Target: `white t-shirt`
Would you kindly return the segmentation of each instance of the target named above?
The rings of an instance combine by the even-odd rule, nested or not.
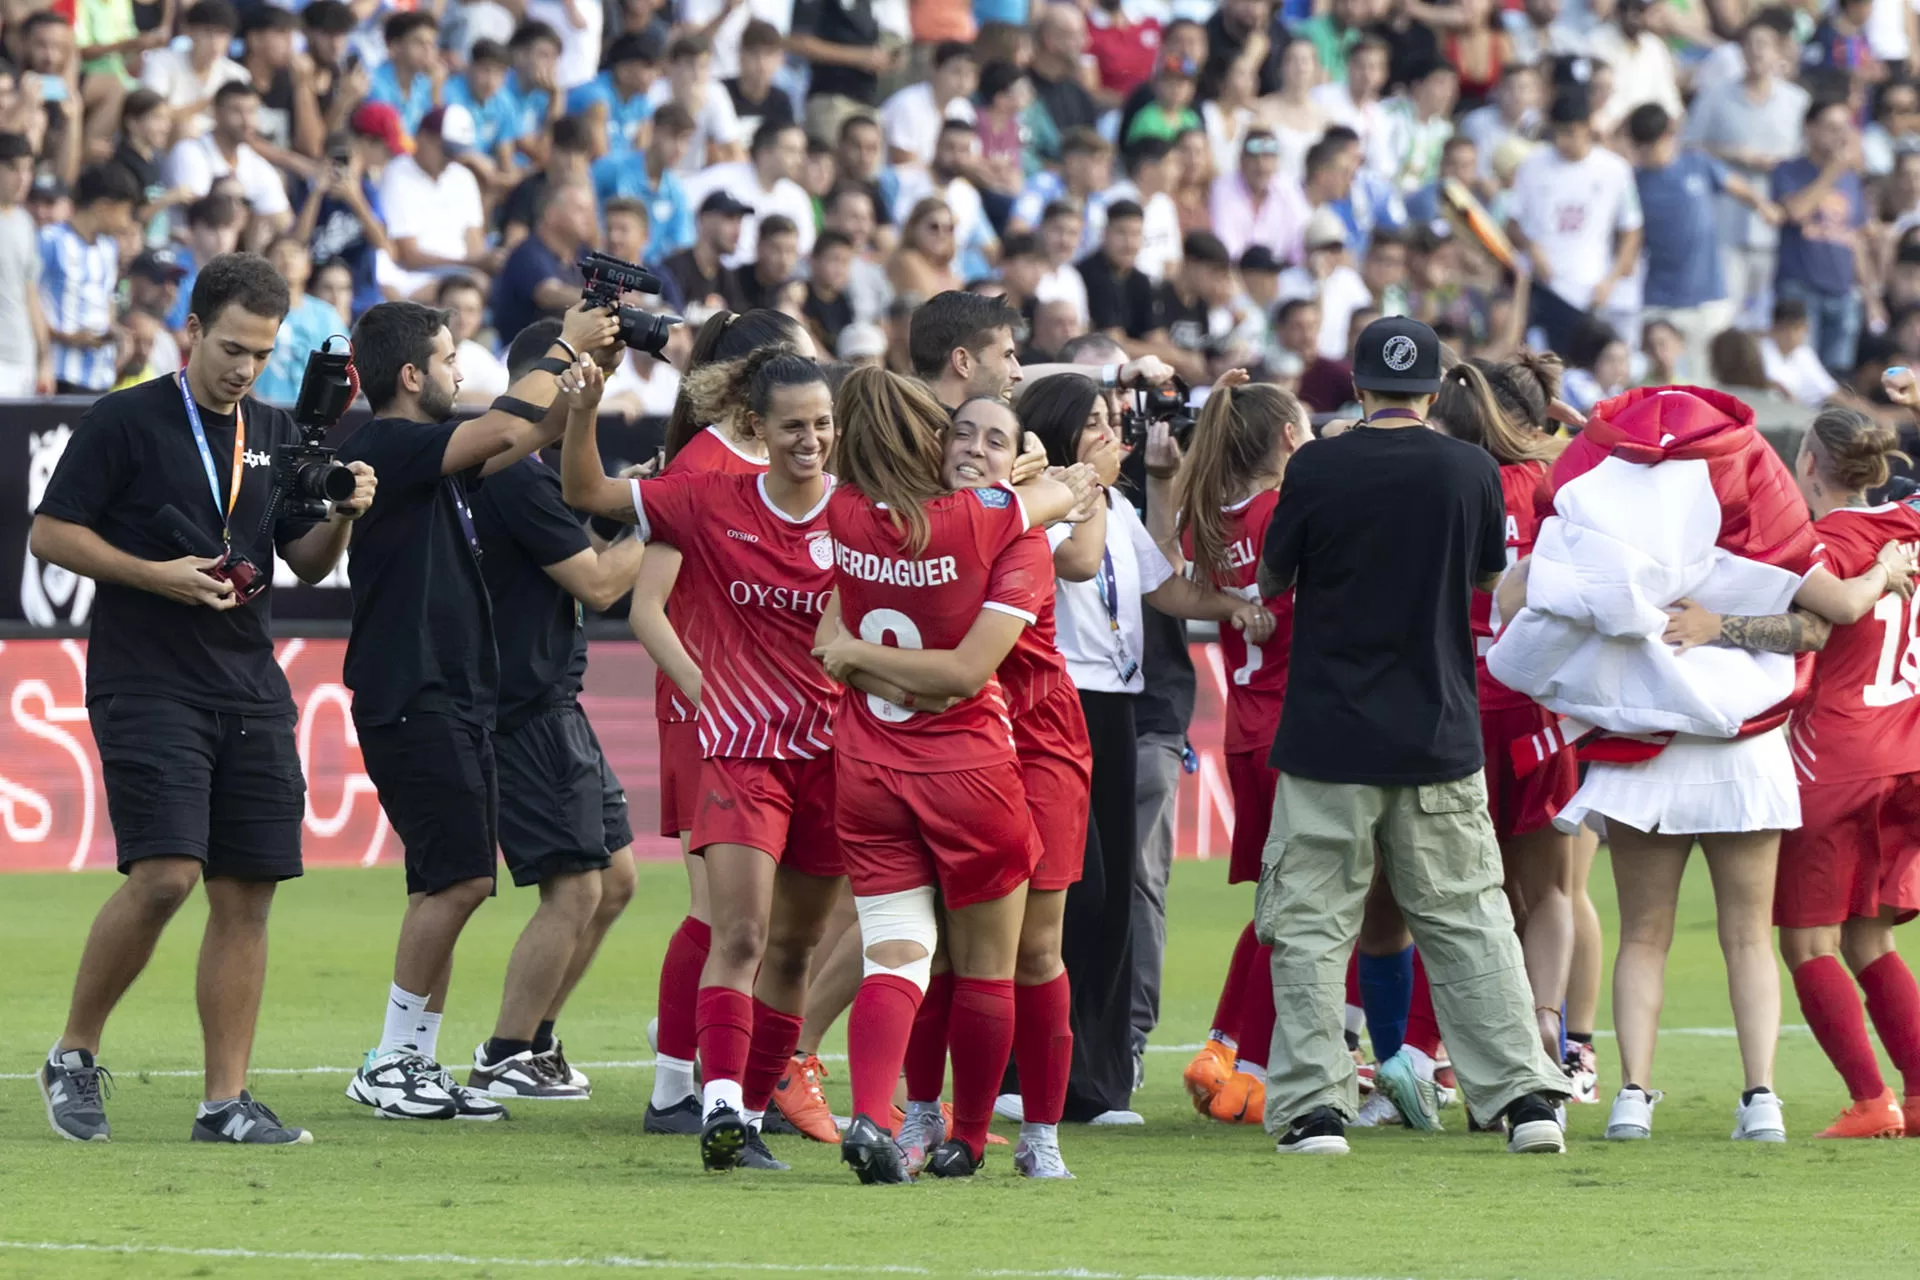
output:
[[[909,152],[920,165],[931,165],[944,120],[951,119],[973,123],[976,114],[973,105],[964,98],[956,98],[948,103],[944,113],[936,107],[931,82],[921,82],[903,87],[887,99],[880,108],[880,121],[888,148]]]
[[[668,361],[656,359],[651,361],[652,368],[648,375],[643,376],[636,367],[639,354],[634,352],[606,381],[605,398],[609,401],[628,396],[638,397],[641,417],[669,417],[674,409],[680,383],[680,375]]]
[[[1607,275],[1614,259],[1614,235],[1640,229],[1643,220],[1632,169],[1622,157],[1596,146],[1581,162],[1567,162],[1552,145],[1537,149],[1516,171],[1510,212],[1532,246],[1531,256],[1548,264],[1551,278],[1545,284],[1570,305],[1586,310],[1598,283]]]
[[[161,95],[169,107],[180,107],[211,98],[222,85],[231,81],[250,81],[250,75],[242,65],[226,57],[216,58],[204,80],[194,71],[188,53],[169,47],[147,51],[142,60],[141,83]],[[211,127],[211,112],[203,111],[186,122],[182,131],[188,135],[198,135]]]
[[[590,82],[597,75],[605,16],[603,0],[573,0],[572,7],[584,24],[576,28],[564,0],[527,0],[526,18],[547,23],[559,35],[562,47],[556,70],[556,78],[562,92]]]
[[[1108,494],[1104,545],[1112,568],[1111,597],[1103,583],[1104,572],[1085,582],[1056,582],[1056,644],[1076,689],[1135,694],[1145,690],[1141,666],[1145,644],[1141,596],[1156,589],[1172,576],[1172,568],[1127,499]],[[1072,527],[1061,523],[1048,529],[1049,546],[1055,550],[1071,536]]]
[[[707,154],[709,145],[728,146],[741,142],[741,127],[728,90],[716,79],[707,86],[704,105],[695,117],[695,128],[684,156],[676,171],[684,174],[698,174],[709,165]],[[672,100],[672,85],[662,78],[649,90],[649,97],[656,109]]]
[[[769,23],[784,36],[790,34],[794,0],[747,0],[725,19],[712,34],[712,56],[711,73],[715,83],[736,77],[739,72],[739,45],[745,28],[751,20],[758,19]],[[681,0],[675,7],[680,24],[702,28],[725,9],[725,0]]]
[[[1392,158],[1381,151],[1389,134],[1389,122],[1384,101],[1377,100],[1362,106],[1355,103],[1345,84],[1328,83],[1314,87],[1310,92],[1310,98],[1326,115],[1330,122],[1351,128],[1359,135],[1363,155],[1369,164],[1391,173]]]
[[[233,174],[241,184],[248,205],[256,215],[274,215],[291,211],[284,182],[271,164],[244,142],[238,147],[236,161],[230,164],[210,134],[180,141],[169,152],[165,169],[170,186],[192,190],[197,197],[207,195],[216,179]]]
[[[1909,42],[1905,23],[1911,0],[1874,0],[1864,30],[1868,44],[1875,58],[1883,63],[1905,62],[1909,55]],[[1920,9],[1920,4],[1912,4],[1913,8]]]
[[[1790,353],[1782,353],[1771,336],[1761,336],[1759,343],[1765,374],[1769,382],[1777,384],[1802,405],[1817,407],[1837,390],[1837,383],[1824,367],[1812,347],[1804,342]]]
[[[410,155],[391,160],[381,177],[380,198],[388,236],[393,239],[410,238],[423,253],[462,260],[468,253],[468,230],[485,227],[485,214],[476,178],[464,165],[449,162],[437,180],[429,176]],[[413,272],[383,253],[377,264],[377,281],[410,296],[432,285],[436,279],[457,268],[436,267]]]
[[[754,215],[742,218],[740,235],[735,253],[723,260],[727,267],[736,267],[756,261],[759,220],[771,214],[783,214],[794,221],[798,232],[799,253],[804,257],[811,252],[815,237],[812,201],[804,189],[790,179],[779,178],[770,192],[762,188],[755,169],[749,160],[708,167],[685,183],[688,207],[696,212],[709,194],[722,189],[754,208]],[[716,95],[723,99],[727,96],[721,89]]]
[[[1073,263],[1069,262],[1048,271],[1040,280],[1035,289],[1034,295],[1036,302],[1067,301],[1073,306],[1079,324],[1083,329],[1090,324],[1090,314],[1084,280]]]
[[[1322,321],[1317,340],[1318,353],[1322,358],[1335,361],[1347,359],[1351,352],[1349,341],[1352,317],[1357,310],[1374,305],[1374,300],[1360,273],[1349,265],[1339,265],[1323,280],[1315,280],[1305,267],[1289,268],[1281,273],[1277,286],[1280,300],[1307,298],[1317,300],[1321,310]]]
[[[471,397],[483,396],[489,399],[505,394],[510,384],[508,371],[505,364],[491,351],[482,344],[470,339],[461,342],[456,349],[456,358],[462,377],[462,394]]]

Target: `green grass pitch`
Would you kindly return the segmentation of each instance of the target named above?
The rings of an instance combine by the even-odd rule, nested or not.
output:
[[[109,1027],[102,1061],[117,1073],[111,1146],[56,1141],[29,1073],[60,1028],[77,954],[94,910],[117,882],[111,874],[0,878],[0,1020],[9,1050],[0,1081],[0,1277],[529,1277],[549,1271],[675,1276],[1332,1277],[1891,1277],[1920,1275],[1920,1142],[1817,1143],[1809,1139],[1845,1102],[1838,1079],[1803,1028],[1782,1036],[1778,1075],[1792,1140],[1782,1148],[1728,1142],[1739,1076],[1719,958],[1703,870],[1690,876],[1675,950],[1656,1083],[1667,1091],[1651,1144],[1603,1143],[1605,1106],[1574,1108],[1566,1157],[1508,1157],[1496,1137],[1468,1134],[1456,1109],[1443,1135],[1356,1131],[1348,1159],[1279,1158],[1261,1130],[1202,1123],[1179,1089],[1188,1046],[1203,1038],[1227,952],[1251,905],[1218,862],[1176,868],[1165,1016],[1138,1105],[1146,1128],[1062,1135],[1074,1183],[1025,1184],[1001,1147],[973,1182],[862,1189],[825,1146],[775,1138],[790,1174],[703,1176],[691,1141],[641,1135],[650,1074],[639,1065],[589,1067],[596,1091],[588,1104],[523,1105],[502,1125],[384,1123],[342,1097],[347,1070],[377,1035],[402,897],[396,870],[317,872],[281,891],[255,1067],[326,1069],[255,1076],[254,1090],[286,1119],[315,1131],[315,1146],[267,1151],[187,1143],[198,1078],[199,1054],[191,980],[203,910],[186,909]],[[644,1061],[661,947],[686,898],[677,866],[645,866],[638,896],[560,1024],[571,1056],[580,1064]],[[492,1023],[504,961],[533,896],[508,888],[477,915],[462,944],[441,1054],[457,1070]],[[1601,860],[1594,897],[1610,921],[1613,895]],[[1604,1094],[1618,1083],[1610,1041],[1601,1041]],[[834,1063],[829,1096],[845,1109],[844,1064]]]

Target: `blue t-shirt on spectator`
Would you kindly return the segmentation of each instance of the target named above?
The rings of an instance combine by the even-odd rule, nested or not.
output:
[[[446,104],[463,106],[472,117],[476,128],[476,147],[491,154],[501,141],[516,141],[520,135],[522,105],[504,85],[483,103],[476,100],[466,79],[463,75],[448,79],[444,93]]]
[[[1862,180],[1855,172],[1842,175],[1815,209],[1801,223],[1788,222],[1780,228],[1776,280],[1791,281],[1829,296],[1845,296],[1856,288],[1855,244],[1866,217]],[[1781,163],[1771,174],[1770,194],[1777,204],[1816,182],[1821,168],[1805,157]]]
[[[515,72],[509,71],[500,94],[506,95],[510,104],[509,122],[501,136],[502,140],[516,142],[523,138],[539,135],[544,129],[552,96],[544,89],[523,89]]]
[[[603,71],[593,80],[572,89],[567,100],[567,110],[569,115],[581,115],[596,103],[604,103],[607,110],[607,141],[610,152],[630,150],[636,146],[644,124],[651,119],[655,109],[649,94],[642,92],[623,102],[614,84],[612,71]]]
[[[510,254],[494,284],[491,297],[492,314],[495,330],[503,347],[524,328],[545,315],[534,301],[534,291],[543,282],[554,279],[577,285],[582,281],[574,264],[559,257],[536,235],[528,235]]]
[[[1635,178],[1645,224],[1646,275],[1643,304],[1652,307],[1689,308],[1727,296],[1717,241],[1717,202],[1711,198],[1725,189],[1726,171],[1720,162],[1698,150],[1679,151],[1672,163],[1662,168],[1636,168]]]
[[[312,352],[321,348],[330,336],[345,333],[347,327],[331,305],[311,295],[303,294],[294,297],[292,307],[279,329],[273,353],[265,369],[256,380],[253,390],[255,397],[265,401],[291,406],[297,399],[307,362]]]
[[[393,106],[399,113],[410,134],[417,131],[421,121],[433,108],[433,93],[431,81],[425,74],[416,73],[404,92],[399,85],[397,71],[390,61],[374,69],[370,76],[369,100]]]
[[[183,330],[189,313],[191,293],[198,274],[198,266],[191,251],[183,245],[173,247],[174,256],[186,272],[179,284],[175,303],[164,319],[167,329],[176,332]]]
[[[663,173],[657,186],[648,179],[644,152],[627,151],[603,156],[592,165],[592,176],[597,200],[603,207],[608,200],[618,198],[639,200],[648,207],[650,236],[644,255],[644,262],[656,265],[672,254],[691,246],[695,237],[694,219],[679,175],[669,169]]]

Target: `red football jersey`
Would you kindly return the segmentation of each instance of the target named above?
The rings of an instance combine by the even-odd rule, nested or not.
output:
[[[698,721],[704,756],[814,760],[832,748],[831,716],[840,691],[812,656],[816,629],[833,584],[833,546],[826,519],[826,499],[806,518],[790,518],[767,499],[764,476],[692,473],[639,482],[635,487],[640,536],[677,547],[685,559],[675,593],[701,642],[702,693]]]
[[[909,557],[890,514],[853,488],[837,489],[826,512],[838,555],[834,583],[845,628],[869,642],[909,648],[950,649],[958,646],[983,608],[995,608],[1034,624],[1039,611],[1039,592],[1052,589],[1051,564],[1039,575],[1029,557],[1026,572],[1009,567],[995,580],[996,566],[1027,530],[1024,508],[1010,488],[995,487],[945,494],[926,505],[931,534],[925,549]],[[939,714],[912,711],[856,691],[841,701],[835,727],[836,746],[844,755],[905,772],[951,772],[985,767],[1015,760],[1005,692],[995,678],[976,695]]]
[[[1227,753],[1270,750],[1279,724],[1287,680],[1295,593],[1291,590],[1263,602],[1275,618],[1275,632],[1264,645],[1250,645],[1242,632],[1225,623],[1219,628],[1219,643],[1228,678],[1224,748]],[[1256,572],[1280,492],[1271,488],[1224,509],[1228,575],[1219,588],[1250,601],[1260,600]],[[1191,537],[1187,537],[1185,551],[1191,556]]]
[[[1920,611],[1894,593],[1886,593],[1868,616],[1850,625],[1835,627],[1824,649],[1816,657],[1811,691],[1789,720],[1789,740],[1802,782],[1830,783],[1879,778],[1920,771],[1920,643],[1915,643]],[[1920,511],[1903,501],[1870,508],[1840,508],[1815,522],[1815,560],[1843,580],[1865,572],[1887,541],[1920,542]]]
[[[1021,716],[1055,693],[1060,686],[1069,682],[1065,660],[1057,650],[1055,618],[1055,581],[1053,559],[1045,529],[1029,530],[995,561],[990,581],[988,599],[1002,601],[1017,600],[1024,591],[1036,602],[1033,622],[1025,628],[997,672],[1012,716]]]
[[[727,438],[719,427],[710,426],[696,434],[674,457],[662,473],[662,477],[693,473],[748,474],[763,473],[768,469],[768,461],[747,453]],[[665,723],[689,722],[695,719],[694,709],[664,672],[656,671],[656,720]],[[698,663],[701,657],[696,637],[690,633],[691,618],[686,616],[690,611],[675,606],[682,597],[678,582],[669,596],[666,611],[690,656]]]
[[[1501,465],[1500,477],[1506,514],[1505,523],[1506,561],[1510,568],[1532,551],[1541,520],[1552,513],[1550,503],[1543,512],[1538,505],[1548,467],[1544,461]],[[1475,590],[1471,603],[1471,628],[1476,640],[1476,666],[1480,704],[1483,709],[1502,709],[1529,705],[1531,699],[1501,684],[1487,669],[1486,654],[1494,642],[1491,621],[1493,593]],[[1496,744],[1488,744],[1490,752]]]

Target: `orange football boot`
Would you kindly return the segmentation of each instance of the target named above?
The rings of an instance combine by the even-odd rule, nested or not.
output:
[[[1202,1049],[1188,1065],[1183,1073],[1184,1085],[1196,1111],[1204,1115],[1208,1114],[1213,1097],[1234,1073],[1236,1054],[1234,1048],[1217,1039],[1209,1039]]]
[[[1265,1091],[1263,1078],[1248,1072],[1233,1072],[1213,1095],[1209,1104],[1208,1112],[1215,1121],[1228,1124],[1262,1124],[1264,1119]]]
[[[1878,1098],[1855,1102],[1839,1115],[1831,1126],[1815,1136],[1824,1139],[1902,1138],[1908,1131],[1906,1118],[1891,1089],[1886,1089]]]
[[[785,1072],[775,1086],[772,1104],[805,1137],[820,1143],[839,1144],[841,1137],[819,1083],[829,1074],[816,1055],[790,1058]]]

